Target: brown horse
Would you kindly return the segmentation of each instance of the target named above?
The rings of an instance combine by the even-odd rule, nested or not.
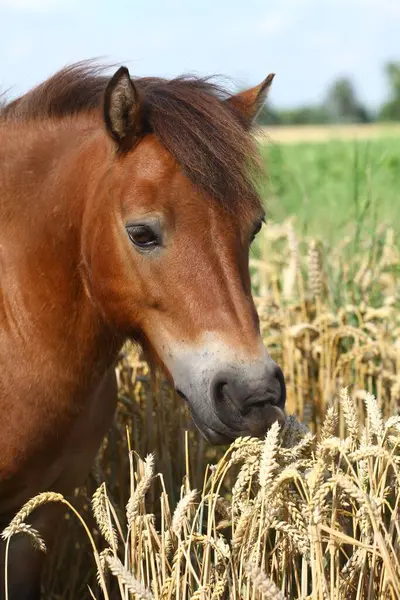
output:
[[[250,129],[274,76],[270,76],[259,86],[231,97],[208,79],[185,77],[169,80],[149,78],[132,80],[123,66],[109,79],[96,67],[84,63],[67,68],[6,107],[0,112],[0,407],[0,527],[4,527],[25,501],[43,490],[69,493],[86,477],[97,450],[113,418],[116,401],[115,359],[126,337],[140,341],[149,357],[165,368],[180,395],[188,402],[195,423],[211,443],[225,443],[240,435],[262,436],[273,422],[284,418],[285,389],[283,375],[263,346],[251,293],[248,263],[249,246],[265,216],[254,184],[257,168],[257,152]],[[10,543],[9,600],[39,599],[42,554],[33,549],[22,534]],[[32,516],[32,523],[49,543],[57,509],[45,506]]]

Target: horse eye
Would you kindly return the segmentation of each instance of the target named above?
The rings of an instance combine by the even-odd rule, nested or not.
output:
[[[156,246],[160,243],[157,236],[148,226],[140,225],[133,226],[128,226],[127,230],[129,237],[132,243],[139,248],[151,248]]]
[[[254,230],[251,238],[251,242],[253,242],[255,238],[260,231],[262,227],[264,221],[260,221],[259,223]]]

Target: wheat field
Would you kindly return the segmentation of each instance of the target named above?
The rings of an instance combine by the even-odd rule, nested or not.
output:
[[[399,123],[392,123],[366,123],[335,125],[305,125],[283,126],[270,126],[262,128],[260,137],[266,136],[272,142],[289,144],[309,142],[324,142],[336,139],[344,141],[355,140],[366,140],[388,138],[398,138],[400,133],[400,127]]]
[[[181,497],[173,513],[161,474],[155,474],[153,455],[136,459],[136,472],[132,469],[135,456],[131,451],[131,492],[122,521],[109,497],[106,485],[102,483],[93,495],[92,506],[103,549],[89,536],[97,568],[98,583],[105,599],[111,598],[107,579],[113,576],[121,599],[132,597],[148,600],[170,598],[219,599],[350,598],[398,598],[400,594],[399,525],[398,521],[400,417],[395,415],[384,422],[376,398],[368,392],[362,394],[367,413],[366,426],[361,428],[355,405],[344,388],[340,393],[340,407],[345,420],[346,438],[337,438],[338,412],[333,406],[328,409],[319,440],[293,417],[289,417],[282,432],[276,422],[263,440],[243,437],[235,441],[217,463],[209,466],[201,490],[192,489],[188,471],[181,486]],[[44,493],[28,503],[14,519],[3,535],[10,541],[15,534],[29,534],[40,552],[45,549],[43,540],[23,521],[43,502],[67,502],[60,494]],[[160,497],[161,518],[158,526],[156,515],[147,510],[145,497],[155,478],[160,480],[162,491]],[[227,474],[238,466],[239,470],[227,499],[222,492]]]
[[[117,369],[120,402],[115,422],[100,450],[87,485],[68,499],[48,491],[29,502],[2,535],[12,544],[14,535],[29,535],[40,551],[44,550],[42,539],[26,525],[26,516],[42,502],[64,502],[67,518],[60,525],[57,552],[49,551],[44,597],[54,600],[85,598],[217,600],[303,599],[400,599],[399,531],[400,401],[399,285],[397,275],[400,263],[395,231],[387,226],[376,232],[381,243],[368,237],[359,240],[358,252],[347,262],[348,249],[354,247],[354,237],[343,238],[339,246],[329,247],[320,239],[298,235],[292,219],[265,228],[250,263],[263,340],[285,373],[288,394],[286,426],[281,430],[274,425],[264,440],[240,439],[227,448],[209,447],[195,429],[180,398],[176,396],[161,373],[149,369],[138,348],[130,343],[123,349]]]

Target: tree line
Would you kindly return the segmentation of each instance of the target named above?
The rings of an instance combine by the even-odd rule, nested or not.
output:
[[[400,121],[400,62],[389,62],[384,67],[389,86],[389,97],[385,103],[375,111],[370,110],[358,99],[356,91],[350,78],[344,77],[335,80],[329,88],[322,103],[318,105],[308,105],[286,110],[282,110],[267,105],[261,112],[259,119],[260,125],[304,125],[338,123],[365,123],[379,121]]]

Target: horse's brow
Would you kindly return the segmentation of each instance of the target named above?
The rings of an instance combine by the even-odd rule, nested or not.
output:
[[[256,221],[265,223],[267,220],[267,214],[266,210],[262,207],[261,207],[257,216],[257,217]]]

